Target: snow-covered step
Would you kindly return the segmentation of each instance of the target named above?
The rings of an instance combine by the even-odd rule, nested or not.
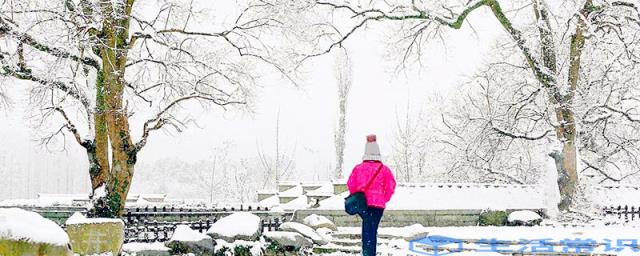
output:
[[[332,239],[330,242],[337,245],[346,246],[361,246],[361,240],[359,239]],[[382,245],[389,244],[391,240],[387,239],[379,239],[381,238],[377,239],[377,243],[378,245]]]
[[[338,245],[331,243],[329,243],[329,244],[321,246],[314,247],[313,249],[313,253],[318,254],[331,254],[335,253],[358,254],[361,252],[361,246],[352,246]]]
[[[332,238],[333,237],[337,239],[344,239],[361,240],[361,234],[359,233],[338,233],[340,232],[332,234]],[[394,239],[402,239],[407,240],[407,238],[406,237],[388,234],[378,234],[378,239],[385,239],[389,240]]]

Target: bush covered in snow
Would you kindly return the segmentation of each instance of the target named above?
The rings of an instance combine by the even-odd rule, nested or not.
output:
[[[232,242],[236,240],[241,240],[252,241],[257,239],[260,233],[260,218],[252,213],[244,212],[236,212],[219,220],[212,224],[211,228],[206,233],[215,239],[222,239],[228,242]]]
[[[523,210],[519,211],[515,211],[509,214],[508,219],[508,221],[509,225],[516,226],[530,226],[539,225],[542,221],[542,217],[538,214],[532,211],[526,210]]]

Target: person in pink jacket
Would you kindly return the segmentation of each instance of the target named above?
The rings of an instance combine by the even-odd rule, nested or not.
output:
[[[382,163],[380,151],[376,139],[376,135],[368,135],[365,147],[365,153],[363,157],[363,162],[355,166],[347,182],[347,186],[351,194],[358,192],[364,192],[368,208],[359,214],[362,219],[362,254],[365,256],[372,256],[376,255],[377,236],[377,230],[386,204],[391,198],[395,190],[396,182],[394,177],[389,168]]]

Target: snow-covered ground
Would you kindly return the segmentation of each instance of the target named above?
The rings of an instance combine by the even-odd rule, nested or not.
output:
[[[531,227],[425,227],[418,224],[412,226],[380,228],[378,238],[378,255],[401,256],[432,255],[445,255],[472,256],[485,255],[489,256],[504,255],[510,255],[514,252],[522,252],[526,253],[537,252],[547,255],[559,255],[573,252],[573,255],[588,255],[592,253],[600,255],[640,255],[637,240],[637,235],[640,231],[639,227],[605,226],[563,227],[545,227],[541,226]],[[327,245],[319,246],[323,251],[308,248],[303,251],[314,251],[313,255],[342,256],[359,255],[360,245],[360,227],[339,227],[338,230],[329,234],[331,242]],[[253,255],[262,255],[259,249],[263,249],[268,246],[263,240],[251,242],[247,241],[236,241],[232,243],[216,240],[218,247],[226,246],[231,248],[236,245],[242,245],[251,247]],[[149,244],[133,243],[124,245],[127,251],[136,250],[164,250],[162,244],[156,243]],[[434,251],[434,244],[437,251]]]

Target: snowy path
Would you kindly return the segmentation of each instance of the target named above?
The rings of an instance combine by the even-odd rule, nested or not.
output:
[[[615,226],[591,227],[424,227],[417,225],[401,228],[383,228],[379,230],[378,249],[379,255],[441,255],[445,254],[452,255],[596,255],[640,255],[640,249],[638,242],[640,235],[640,228]],[[341,227],[333,236],[332,242],[325,246],[315,248],[314,252],[324,255],[357,255],[360,250],[360,227]],[[430,237],[439,237],[449,241],[421,239],[426,233]],[[448,252],[458,252],[453,254]]]

